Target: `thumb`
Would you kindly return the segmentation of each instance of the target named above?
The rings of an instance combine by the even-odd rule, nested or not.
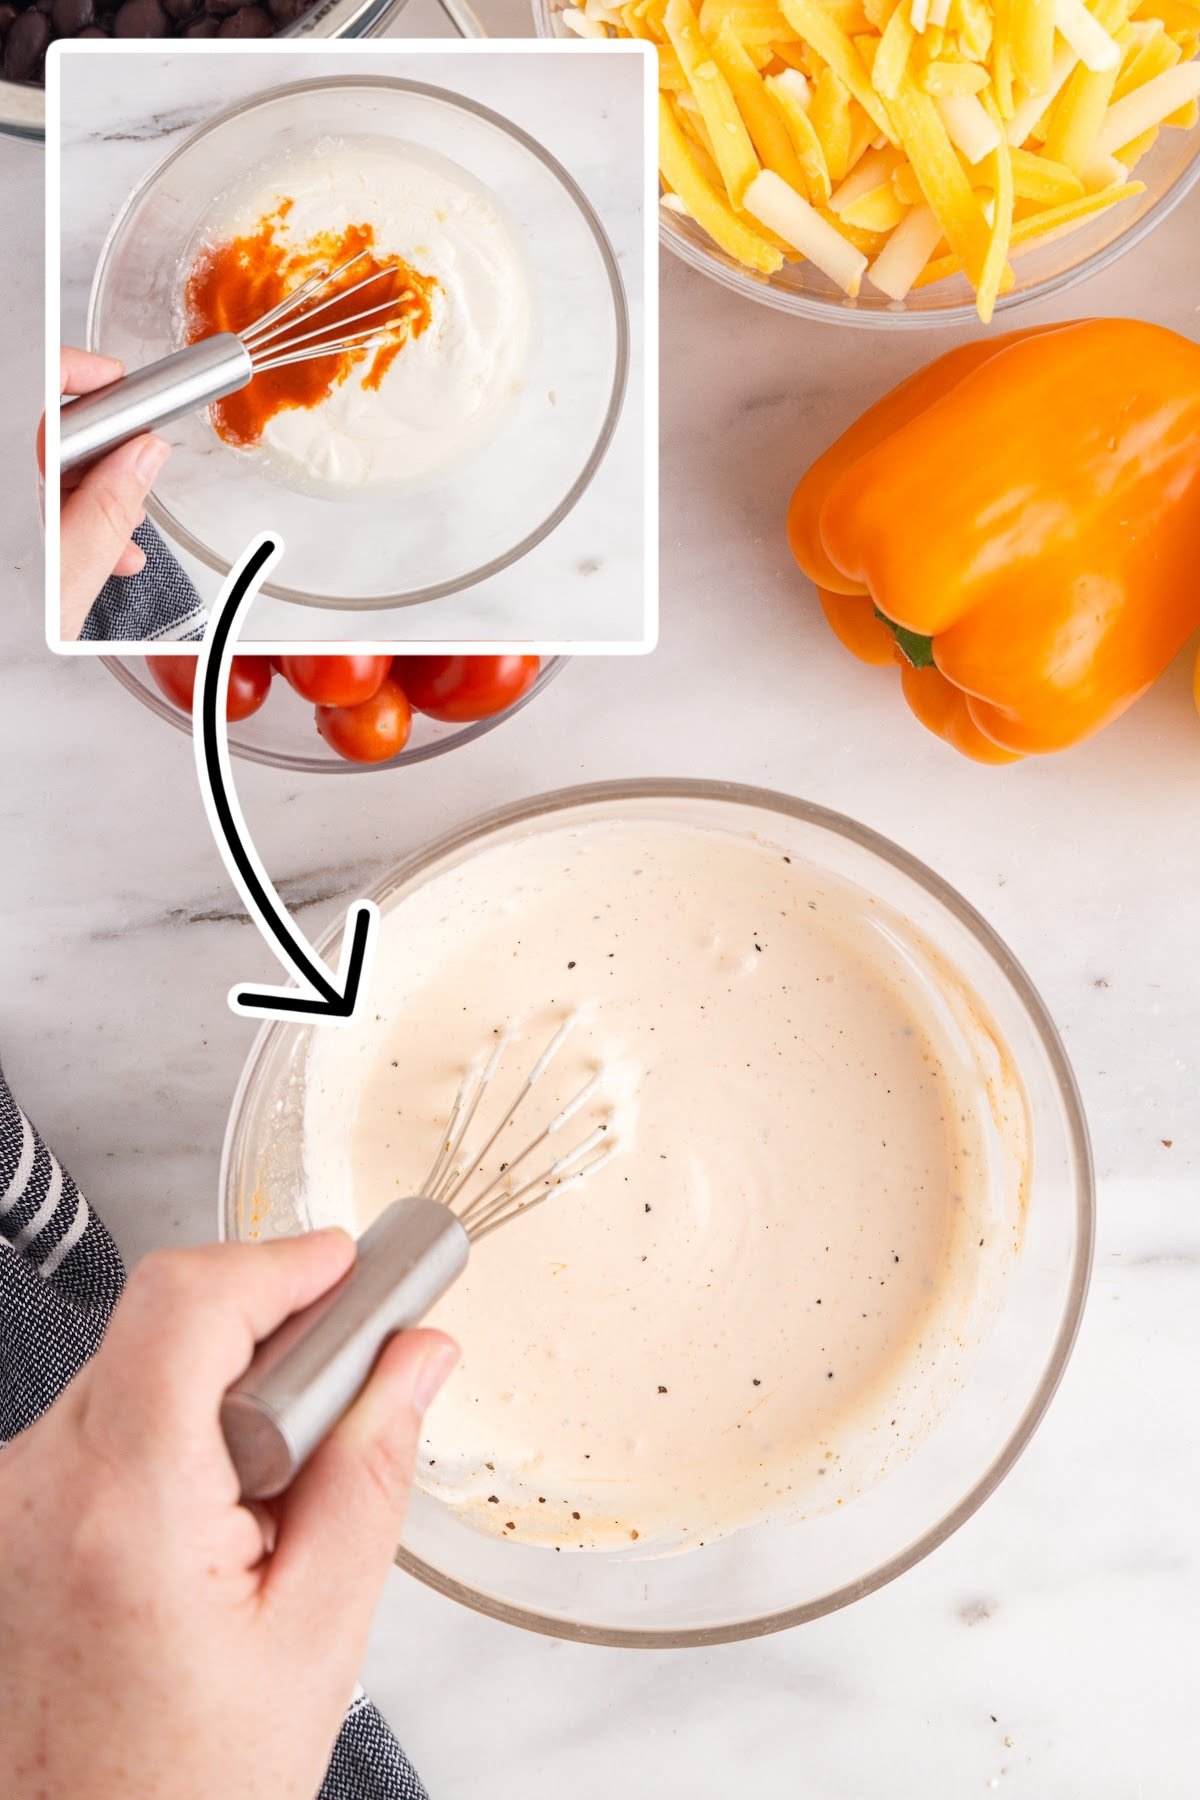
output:
[[[361,1395],[302,1471],[279,1505],[277,1538],[265,1584],[277,1602],[327,1629],[335,1618],[355,1641],[355,1654],[361,1654],[374,1608],[394,1555],[408,1503],[423,1414],[458,1360],[458,1347],[440,1331],[416,1330],[400,1333],[387,1342]]]
[[[146,495],[170,453],[170,446],[157,436],[143,435],[115,449],[84,474],[77,487],[62,501],[60,531],[61,553],[60,573],[63,608],[91,605],[111,574],[140,519]]]

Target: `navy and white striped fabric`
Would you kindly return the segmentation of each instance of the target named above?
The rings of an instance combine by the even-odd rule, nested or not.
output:
[[[31,1423],[54,1400],[99,1346],[124,1282],[123,1264],[112,1237],[15,1101],[0,1068],[0,1446]],[[318,1800],[428,1800],[425,1790],[376,1708],[360,1690],[347,1714]]]
[[[153,527],[147,521],[133,533],[134,541],[145,551],[146,565],[138,575],[110,578],[87,614],[80,635],[82,641],[155,643],[200,641],[204,634],[208,615],[192,583]]]
[[[46,1408],[98,1346],[124,1281],[122,1262],[111,1237],[13,1099],[0,1070],[0,1442],[18,1433]]]

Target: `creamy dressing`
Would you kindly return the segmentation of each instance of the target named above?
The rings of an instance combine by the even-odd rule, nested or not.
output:
[[[577,1140],[608,1115],[613,1158],[585,1187],[555,1196],[482,1242],[432,1320],[460,1340],[464,1357],[428,1421],[419,1481],[484,1529],[565,1548],[690,1546],[783,1508],[793,1514],[840,1504],[928,1430],[969,1353],[1019,1229],[1019,1195],[994,1190],[994,1105],[954,1011],[924,985],[889,913],[769,845],[698,827],[649,822],[562,827],[479,852],[407,896],[384,917],[368,1014],[315,1040],[307,1068],[304,1132],[306,1186],[313,1218],[363,1228],[394,1195],[421,1188],[467,1062],[509,1024],[517,1030],[499,1112],[562,1018],[581,1015],[538,1104],[520,1116],[483,1173],[490,1176],[597,1067],[606,1070],[601,1090],[565,1135]]]
[[[371,484],[405,484],[436,473],[464,457],[493,426],[520,383],[529,326],[529,282],[511,229],[494,197],[467,171],[414,145],[339,138],[320,142],[311,152],[257,170],[235,199],[204,222],[208,241],[247,234],[290,201],[275,230],[281,244],[302,246],[320,235],[363,223],[372,227],[376,252],[398,256],[437,282],[429,327],[401,350],[377,389],[365,387],[352,373],[320,406],[281,411],[267,423],[258,457],[323,492]]]

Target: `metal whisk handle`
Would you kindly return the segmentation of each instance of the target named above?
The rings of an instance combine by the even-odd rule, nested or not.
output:
[[[60,469],[65,473],[89,463],[135,437],[193,413],[247,386],[255,373],[249,352],[237,335],[219,332],[90,393],[64,402],[60,416]]]
[[[467,1264],[469,1241],[461,1222],[445,1207],[423,1196],[394,1201],[359,1240],[356,1263],[336,1287],[260,1343],[246,1373],[227,1391],[221,1407],[221,1426],[245,1499],[267,1499],[282,1492],[361,1391],[386,1340],[397,1330],[416,1325]]]

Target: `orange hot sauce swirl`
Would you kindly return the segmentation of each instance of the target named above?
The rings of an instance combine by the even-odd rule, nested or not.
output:
[[[292,341],[309,331],[322,332],[309,342],[319,345],[378,324],[388,341],[373,347],[353,347],[260,373],[242,390],[214,404],[210,410],[215,429],[224,442],[240,448],[257,445],[269,420],[284,409],[317,407],[362,364],[361,386],[375,390],[406,343],[424,333],[431,319],[431,296],[439,284],[397,256],[376,254],[372,227],[354,224],[339,232],[320,233],[298,247],[280,244],[275,231],[292,206],[286,199],[275,212],[263,218],[252,232],[206,249],[191,267],[185,290],[185,323],[189,343],[221,331],[241,335],[313,275],[357,259],[339,280],[314,296],[311,304],[334,300],[308,322],[294,313],[283,336]],[[386,301],[388,309],[361,321],[354,316]]]

